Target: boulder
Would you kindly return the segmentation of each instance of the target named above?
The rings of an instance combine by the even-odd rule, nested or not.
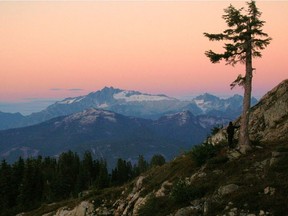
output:
[[[177,211],[174,216],[188,216],[195,215],[198,211],[195,207],[191,206],[183,208],[182,208]]]
[[[162,183],[161,187],[155,194],[156,197],[161,197],[165,196],[167,192],[167,188],[172,186],[174,184],[170,183],[172,182],[166,181]]]
[[[230,150],[227,154],[227,156],[229,159],[230,160],[236,159],[240,158],[242,154],[238,151],[236,150]]]
[[[220,196],[224,196],[225,195],[230,194],[238,190],[239,188],[239,186],[235,184],[228,184],[230,185],[223,186],[218,189],[218,193]]]
[[[75,216],[73,215],[82,216],[87,216],[92,214],[94,210],[94,205],[92,203],[85,201],[83,201],[77,206],[73,209],[71,209],[67,207],[66,206],[61,208],[56,212],[55,216]]]

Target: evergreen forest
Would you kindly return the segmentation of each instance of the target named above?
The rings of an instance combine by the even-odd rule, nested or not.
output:
[[[145,160],[143,156],[139,155],[137,163],[133,165],[130,161],[119,159],[117,161],[116,167],[109,172],[106,161],[101,159],[94,160],[90,152],[85,152],[82,157],[71,151],[60,154],[59,158],[45,157],[32,158],[24,159],[20,157],[14,164],[8,164],[4,159],[1,163],[0,168],[0,215],[14,215],[20,212],[28,211],[36,208],[45,203],[52,203],[71,198],[81,197],[84,190],[96,190],[108,187],[121,185],[131,180],[147,170],[151,167],[165,163],[165,158],[161,155],[154,155],[149,163]]]

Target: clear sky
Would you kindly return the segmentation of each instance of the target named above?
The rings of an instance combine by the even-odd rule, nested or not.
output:
[[[0,103],[25,102],[32,100],[40,100],[82,95],[101,89],[105,86],[110,86],[149,93],[165,94],[176,97],[192,95],[206,92],[213,93],[217,95],[241,93],[241,88],[231,91],[229,85],[245,69],[240,64],[234,68],[223,63],[219,64],[212,64],[204,54],[205,50],[213,49],[220,52],[223,42],[210,42],[203,36],[203,32],[214,33],[221,33],[227,26],[222,18],[223,10],[231,3],[238,8],[246,5],[244,1],[0,1]],[[263,53],[263,57],[254,61],[255,68],[253,92],[254,96],[261,96],[287,77],[288,61],[287,57],[288,43],[288,1],[257,1],[257,5],[263,13],[261,18],[267,22],[263,29],[274,39]]]

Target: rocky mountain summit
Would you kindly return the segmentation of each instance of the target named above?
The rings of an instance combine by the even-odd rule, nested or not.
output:
[[[224,129],[209,140],[216,142],[212,145],[207,143],[195,147],[190,151],[161,166],[154,167],[134,180],[120,187],[108,188],[101,191],[87,191],[83,197],[67,202],[44,205],[36,211],[21,214],[24,216],[37,215],[53,216],[68,216],[77,214],[78,216],[111,215],[142,215],[189,216],[193,215],[260,216],[270,216],[287,215],[288,209],[287,203],[288,191],[288,185],[287,181],[288,175],[287,109],[288,105],[287,94],[288,80],[285,80],[272,90],[266,94],[256,106],[252,108],[251,119],[251,134],[253,150],[243,155],[235,149],[228,149],[226,140],[218,141],[224,133]],[[183,123],[187,117],[184,112],[179,123]]]

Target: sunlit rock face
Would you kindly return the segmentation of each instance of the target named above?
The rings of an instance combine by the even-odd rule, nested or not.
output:
[[[256,140],[267,141],[288,140],[288,79],[282,82],[277,86],[270,91],[265,95],[263,97],[257,105],[253,107],[251,111],[250,124],[250,135],[251,139]]]
[[[251,108],[249,126],[249,132],[251,140],[260,141],[268,141],[272,142],[276,141],[287,140],[288,138],[288,79],[283,81],[278,85],[261,98],[261,99],[256,105]],[[225,127],[213,136],[209,138],[209,143],[217,144],[226,139],[227,139],[226,128]],[[240,117],[233,123],[236,125],[240,125]],[[235,135],[236,139],[238,137],[237,130]]]

